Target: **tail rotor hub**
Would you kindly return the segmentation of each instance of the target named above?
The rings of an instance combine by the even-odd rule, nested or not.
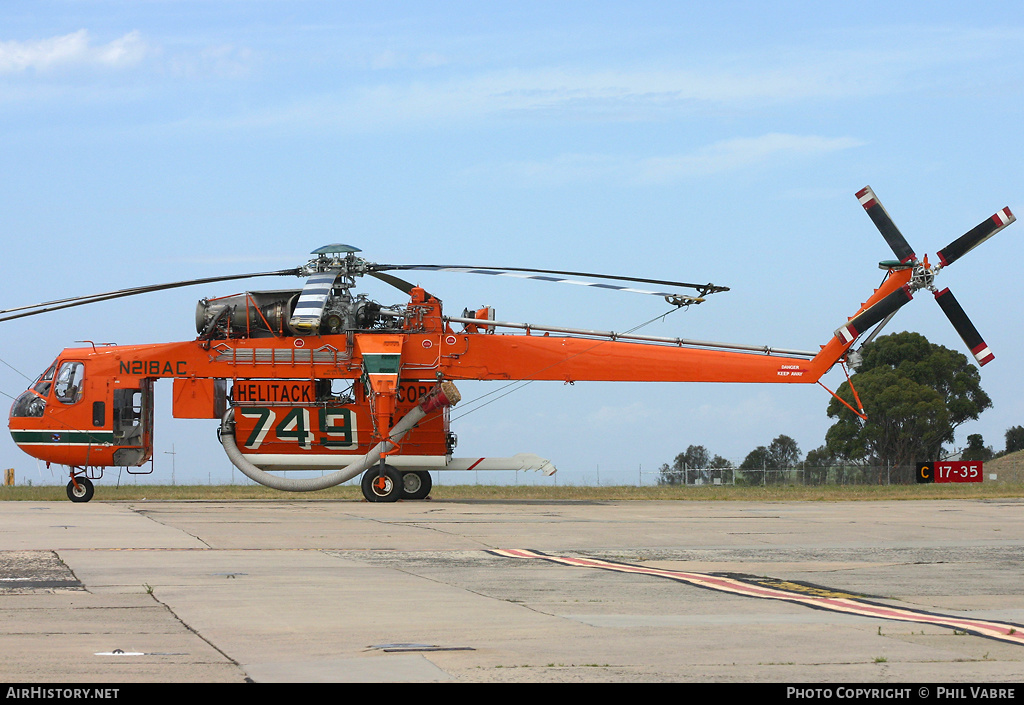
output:
[[[934,293],[936,290],[934,283],[935,278],[941,268],[941,265],[930,266],[926,255],[923,261],[914,263],[913,272],[909,285],[911,290],[915,292],[922,289],[926,289]]]

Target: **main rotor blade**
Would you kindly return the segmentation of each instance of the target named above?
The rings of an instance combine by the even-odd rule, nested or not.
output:
[[[404,293],[409,294],[415,285],[398,277],[380,272],[369,272],[369,275],[398,289]]]
[[[856,194],[858,199],[900,262],[904,264],[916,260],[916,255],[907,241],[895,225],[888,213],[880,203],[870,186],[867,186]]]
[[[293,276],[299,273],[299,269],[288,269],[275,271],[211,277],[161,284],[141,286],[87,296],[73,297],[4,310],[0,310],[0,314],[15,314],[0,317],[1,322],[98,302],[152,292],[203,284],[242,279],[270,276]]]
[[[293,310],[288,324],[291,328],[307,334],[312,333],[318,330],[323,313],[335,281],[339,272],[331,270],[326,272],[317,272],[309,277],[301,292]]]
[[[850,343],[867,330],[911,301],[912,294],[908,286],[904,286],[890,294],[865,311],[854,317],[845,325],[835,331],[835,336],[844,344]]]
[[[994,355],[982,338],[979,333],[949,289],[947,288],[935,294],[935,299],[979,364],[983,366],[994,359]]]
[[[941,266],[946,266],[954,262],[965,254],[985,241],[1016,220],[1010,209],[1006,207],[981,223],[948,245],[937,253]]]
[[[546,277],[537,275],[560,275],[585,277],[618,281],[623,281],[695,289],[703,296],[712,293],[728,291],[729,287],[719,286],[711,284],[698,284],[683,282],[572,271],[509,267],[481,267],[461,265],[375,265],[379,270],[394,269],[400,270],[441,271],[517,277],[619,290],[664,296],[678,296],[678,294],[651,291],[627,287],[570,280],[557,277]]]

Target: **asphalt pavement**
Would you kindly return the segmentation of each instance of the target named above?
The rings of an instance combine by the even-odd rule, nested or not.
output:
[[[1024,500],[769,503],[662,501],[405,501],[393,504],[284,498],[273,501],[0,502],[0,681],[23,683],[607,682],[854,683],[1019,683],[1024,672],[1024,589]]]

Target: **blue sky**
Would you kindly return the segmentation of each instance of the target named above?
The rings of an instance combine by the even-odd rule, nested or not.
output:
[[[824,343],[882,280],[876,262],[892,256],[853,194],[869,183],[919,254],[934,252],[1005,205],[1023,213],[1024,12],[1013,2],[828,3],[386,2],[82,2],[5,2],[0,8],[0,220],[4,243],[2,308],[133,285],[295,266],[322,243],[349,242],[374,261],[575,269],[721,284],[732,288],[700,306],[653,321],[644,333],[808,349]],[[823,443],[828,395],[818,387],[535,383],[455,421],[462,456],[538,452],[556,462],[564,483],[591,474],[651,472],[693,442],[739,463],[748,451],[785,432],[806,452]],[[195,300],[241,290],[229,283],[114,302],[4,324],[0,391],[15,397],[49,361],[77,340],[126,343],[191,339]],[[1006,427],[1024,423],[1019,375],[1021,299],[1018,284],[1023,226],[1015,224],[944,272],[938,283],[952,288],[997,356],[981,375],[995,407],[957,434],[978,433],[1000,450]],[[447,313],[492,304],[499,319],[622,331],[667,312],[657,298],[455,274],[425,273],[417,280],[445,301]],[[177,479],[231,477],[214,435],[215,424],[169,419],[170,383],[158,384],[157,466],[164,478],[173,446]],[[964,346],[924,291],[887,330],[916,330],[948,348]],[[58,476],[21,454],[6,435],[0,441],[0,464],[37,481]],[[388,289],[367,281],[365,289],[384,304],[400,301]],[[294,287],[298,280],[253,282],[250,289]],[[464,392],[469,399],[495,388],[471,383]],[[843,375],[834,371],[825,382],[837,388]]]

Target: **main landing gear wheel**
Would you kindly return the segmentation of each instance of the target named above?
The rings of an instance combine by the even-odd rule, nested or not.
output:
[[[382,477],[378,467],[371,468],[364,473],[361,483],[362,492],[368,502],[396,502],[402,495],[403,480],[397,470],[389,465],[385,465]]]
[[[432,488],[432,479],[429,471],[407,471],[402,473],[402,499],[420,500],[425,499],[429,494]]]
[[[66,489],[68,498],[73,502],[87,502],[91,500],[94,494],[94,484],[87,478],[83,477],[79,477],[74,480],[69,482]]]

